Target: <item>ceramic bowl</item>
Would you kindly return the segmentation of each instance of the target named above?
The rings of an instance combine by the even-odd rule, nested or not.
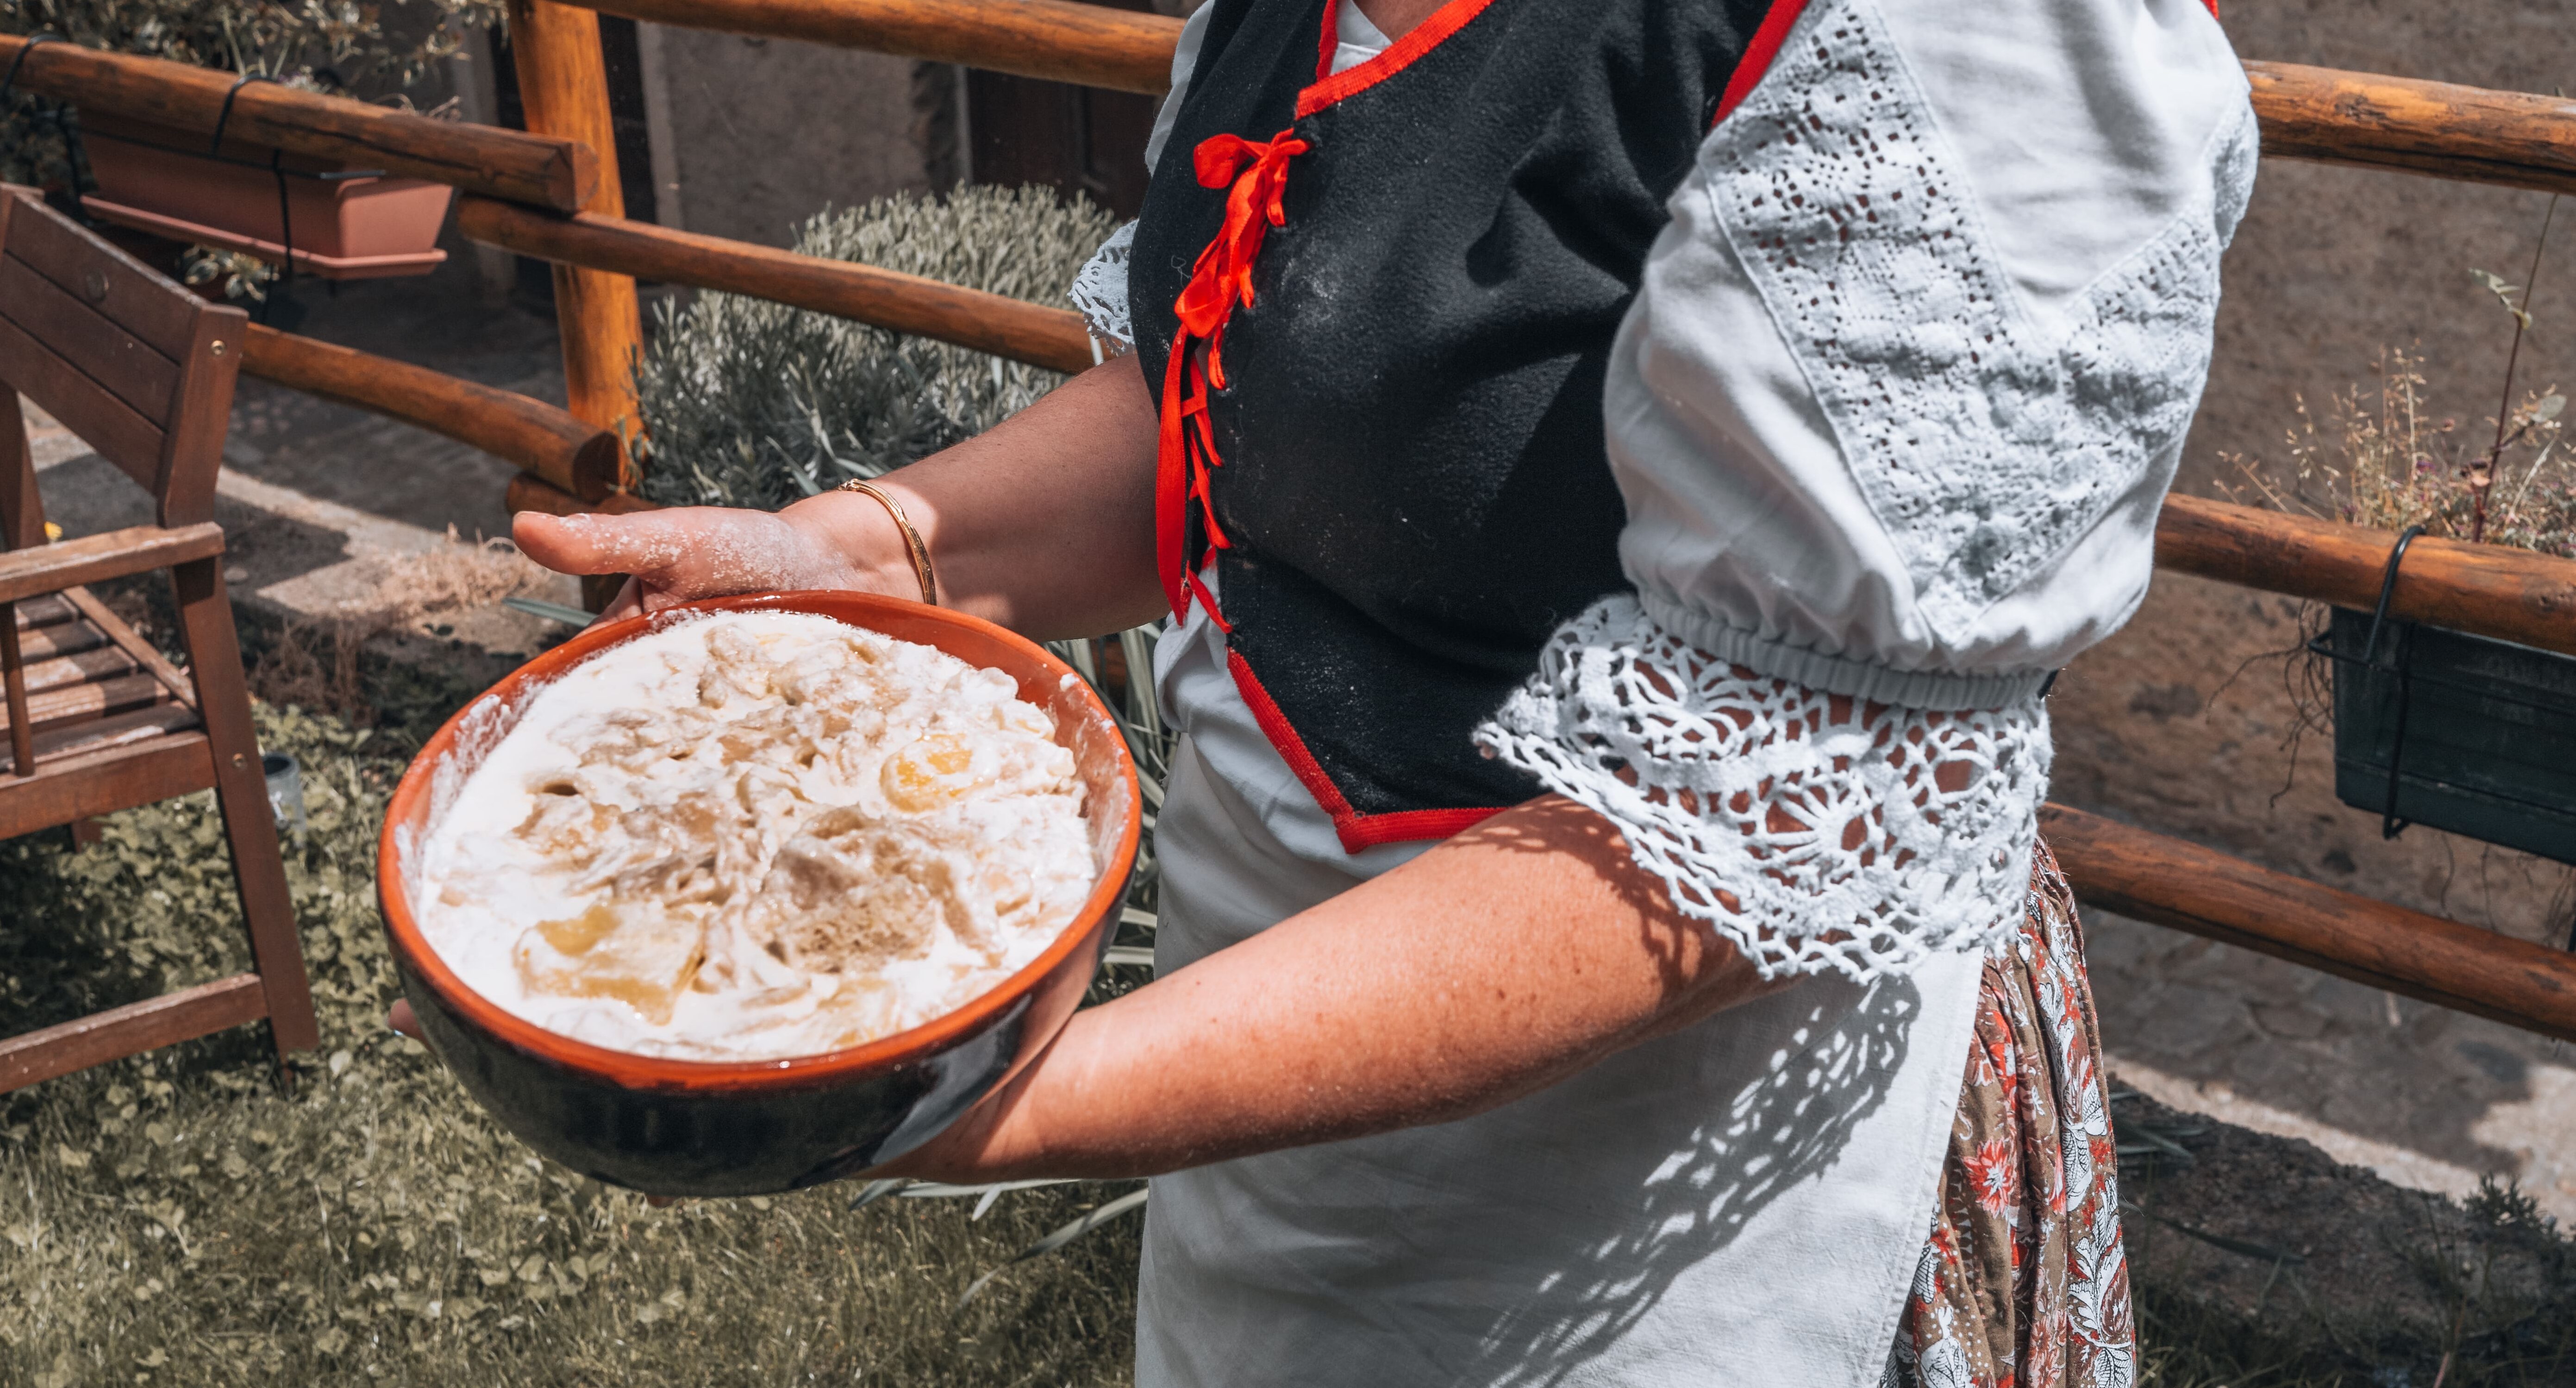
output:
[[[739,1196],[780,1192],[827,1182],[895,1158],[929,1140],[1046,1046],[1077,1006],[1115,926],[1140,838],[1140,801],[1133,763],[1121,732],[1090,686],[1038,645],[983,620],[917,603],[845,592],[806,592],[717,599],[587,630],[523,666],[449,720],[413,761],[392,797],[379,851],[379,893],[397,972],[428,1042],[477,1102],[543,1156],[599,1179],[661,1196]],[[797,1058],[734,1062],[692,1061],[614,1051],[548,1031],[473,993],[428,946],[410,909],[411,861],[439,814],[545,684],[604,650],[701,611],[808,612],[941,649],[966,661],[1013,675],[1021,697],[1052,714],[1058,741],[1076,754],[1098,878],[1080,913],[1035,961],[954,1012],[861,1047]]]

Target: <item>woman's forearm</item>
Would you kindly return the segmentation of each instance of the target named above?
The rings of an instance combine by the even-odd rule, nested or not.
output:
[[[1616,828],[1591,811],[1552,795],[1499,815],[1400,868],[1106,1005],[1076,1014],[1058,1041],[1001,1094],[890,1172],[953,1181],[1146,1175],[1249,1154],[1465,1117],[1543,1088],[1627,1047],[1773,989],[1736,948],[1673,909],[1663,884],[1635,866]]]
[[[1153,512],[1157,422],[1150,397],[1132,353],[1080,375],[992,430],[882,478],[879,484],[897,496],[931,551],[944,603],[1042,639],[1103,634],[1148,621],[1165,607],[1154,566]],[[902,558],[882,506],[861,494],[829,493],[796,503],[781,514],[846,554],[869,556],[881,571]]]

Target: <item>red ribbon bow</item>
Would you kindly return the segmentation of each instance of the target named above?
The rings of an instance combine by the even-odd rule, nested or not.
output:
[[[1222,335],[1234,306],[1253,304],[1252,272],[1269,228],[1285,224],[1283,197],[1289,161],[1311,147],[1285,129],[1267,143],[1225,134],[1205,139],[1194,151],[1195,174],[1203,187],[1230,186],[1223,226],[1195,263],[1191,278],[1174,304],[1179,326],[1169,355],[1161,403],[1157,485],[1158,566],[1174,615],[1181,616],[1195,594],[1222,627],[1225,621],[1197,584],[1186,554],[1186,521],[1189,502],[1198,503],[1210,546],[1231,547],[1213,513],[1208,488],[1208,471],[1220,465],[1207,415],[1209,389],[1226,385],[1221,356]]]

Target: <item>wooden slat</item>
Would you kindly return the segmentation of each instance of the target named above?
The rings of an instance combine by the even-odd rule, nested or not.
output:
[[[69,587],[161,568],[222,553],[225,544],[222,529],[210,522],[175,528],[134,527],[63,541],[39,548],[0,553],[0,601],[57,593]]]
[[[194,319],[195,295],[133,256],[102,239],[84,234],[75,224],[48,209],[32,190],[18,189],[8,194],[32,210],[25,216],[12,215],[7,225],[8,252],[69,294],[84,295],[85,272],[98,269],[105,277],[105,296],[91,306],[121,324],[167,358],[175,360],[185,348]]]
[[[577,493],[604,495],[616,476],[618,453],[615,435],[583,422],[562,409],[531,398],[412,365],[256,325],[249,326],[243,369],[250,375],[391,417],[482,449]]]
[[[1183,21],[1152,14],[1056,0],[686,0],[584,0],[594,9],[662,24],[807,41],[1097,87],[1158,95],[1168,90],[1171,59]]]
[[[60,621],[40,626],[21,625],[22,649],[30,662],[77,654],[110,644],[105,632],[86,622]]]
[[[599,162],[591,150],[569,141],[424,116],[271,83],[242,86],[232,97],[227,136],[357,168],[373,168],[566,211],[580,207],[599,181]],[[16,89],[211,137],[236,80],[232,74],[157,59],[91,50],[68,43],[46,43],[16,67]],[[0,36],[0,72],[16,63],[27,42],[14,36]]]
[[[149,421],[164,420],[178,383],[179,370],[170,358],[79,300],[14,255],[0,256],[0,312]]]
[[[2167,498],[2156,532],[2156,563],[2162,568],[2367,612],[2375,606],[2395,536],[2369,528],[2177,495]],[[2576,561],[2491,545],[2477,545],[2427,536],[2416,539],[2407,551],[2392,598],[2392,615],[2576,656]]]
[[[2245,63],[2266,155],[2391,169],[2452,179],[2559,192],[2576,192],[2576,100],[2259,61]]]
[[[87,755],[106,749],[154,741],[162,736],[196,728],[200,722],[193,708],[173,701],[167,701],[47,730],[34,736],[34,763],[41,767],[66,758]],[[0,771],[15,769],[10,759],[0,755]]]
[[[32,631],[73,620],[78,611],[60,594],[48,594],[27,599],[17,605],[17,625],[21,631]]]
[[[197,701],[194,682],[121,618],[83,587],[74,587],[61,592],[86,620],[85,625],[92,626],[162,682],[173,698],[193,709]]]
[[[157,486],[164,441],[163,431],[5,317],[0,315],[0,378],[35,400],[79,438],[149,491]]]
[[[31,692],[28,701],[30,724],[40,736],[47,730],[83,722],[163,701],[164,696],[157,678],[139,673],[92,682],[57,687],[41,692]]]
[[[2041,830],[2081,900],[2119,913],[2263,952],[2364,983],[2550,1036],[2576,1039],[2576,955],[2503,936],[2258,867],[2221,853],[2066,807],[2051,804],[2042,810]]]
[[[258,974],[240,974],[0,1041],[0,1092],[5,1092],[122,1057],[261,1019],[267,1011]]]
[[[140,743],[79,753],[51,762],[40,760],[37,774],[32,778],[0,777],[0,840],[84,818],[93,817],[206,789],[215,782],[207,738],[202,731],[182,731]]]
[[[1094,364],[1089,338],[1080,314],[861,264],[829,260],[621,219],[584,214],[562,218],[481,197],[459,200],[457,229],[468,238],[541,259],[598,266],[645,278],[755,296],[935,339],[1064,372],[1078,372]]]
[[[26,669],[27,689],[33,694],[81,684],[122,677],[136,673],[141,667],[126,654],[112,645],[104,645],[85,652],[43,660],[29,659]]]

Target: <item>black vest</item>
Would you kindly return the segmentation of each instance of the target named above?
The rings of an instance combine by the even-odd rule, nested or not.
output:
[[[1178,326],[1174,305],[1226,218],[1227,187],[1201,187],[1192,159],[1200,142],[1225,134],[1261,142],[1290,130],[1310,146],[1286,165],[1282,210],[1252,266],[1253,302],[1233,308],[1219,346],[1226,385],[1209,393],[1207,508],[1187,507],[1182,551],[1193,571],[1213,549],[1236,680],[1266,731],[1336,823],[1346,847],[1446,835],[1538,792],[1533,777],[1477,753],[1470,734],[1528,674],[1556,626],[1625,584],[1614,546],[1626,513],[1605,459],[1602,390],[1608,352],[1672,193],[1688,169],[1768,0],[1454,0],[1384,55],[1299,102],[1329,51],[1333,0],[1215,0],[1204,45],[1146,199],[1130,263],[1130,309],[1146,379],[1161,390]]]

